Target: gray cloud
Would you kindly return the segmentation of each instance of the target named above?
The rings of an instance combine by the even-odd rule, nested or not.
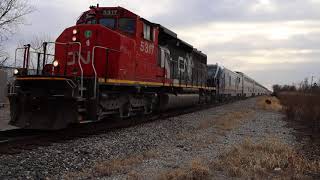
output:
[[[288,39],[278,40],[272,40],[267,38],[263,36],[251,35],[253,36],[243,36],[233,39],[230,41],[221,43],[217,42],[213,42],[210,44],[202,48],[204,51],[209,52],[215,51],[216,52],[227,52],[231,53],[236,52],[236,53],[251,52],[257,50],[319,50],[320,44],[320,32],[315,32],[306,34],[298,35],[294,35]]]
[[[151,18],[152,20],[164,23],[171,27],[183,26],[201,24],[214,21],[217,22],[224,22],[228,21],[233,22],[246,21],[250,22],[273,21],[305,20],[308,19],[318,20],[320,17],[320,3],[317,4],[310,0],[300,1],[302,0],[270,0],[270,4],[275,8],[268,10],[267,4],[262,4],[255,12],[251,9],[261,1],[257,0],[249,0],[251,1],[243,0],[201,0],[197,1],[193,0],[178,0],[171,3],[173,8],[169,8],[169,11]],[[263,9],[264,6],[267,9]]]
[[[293,83],[297,85],[301,82],[306,78],[311,78],[311,76],[314,76],[316,82],[320,80],[320,71],[319,73],[320,62],[313,62],[311,63],[299,63],[298,66],[294,64],[288,64],[288,63],[277,65],[278,66],[283,67],[283,69],[281,68],[275,68],[274,65],[268,65],[265,70],[257,70],[253,69],[246,72],[248,74],[252,77],[254,77],[258,82],[262,82],[269,88],[270,88],[275,84],[293,84]]]

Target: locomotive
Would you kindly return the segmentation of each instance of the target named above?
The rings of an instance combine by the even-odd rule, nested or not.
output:
[[[16,79],[10,90],[9,98],[11,109],[11,119],[10,124],[25,129],[47,129],[51,130],[62,129],[73,123],[84,123],[102,120],[108,117],[117,117],[124,119],[137,114],[150,114],[156,112],[161,112],[174,108],[207,103],[220,99],[219,91],[224,93],[223,97],[227,97],[226,84],[219,81],[225,72],[217,67],[214,76],[210,75],[209,68],[206,55],[189,44],[178,38],[177,34],[162,25],[151,22],[122,7],[101,7],[97,5],[82,14],[75,25],[64,30],[55,42],[44,42],[42,51],[34,51],[30,44],[16,50],[23,52],[23,62],[21,67],[17,68],[14,72]],[[48,45],[54,45],[54,55],[48,52]],[[36,54],[36,59],[32,60],[32,54]],[[245,75],[237,74],[243,78]]]

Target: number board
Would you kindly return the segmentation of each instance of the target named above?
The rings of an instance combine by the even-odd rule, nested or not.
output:
[[[114,16],[118,14],[118,10],[114,10],[108,9],[110,10],[103,10],[102,13],[103,15],[110,16]]]

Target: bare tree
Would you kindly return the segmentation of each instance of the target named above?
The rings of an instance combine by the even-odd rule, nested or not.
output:
[[[19,47],[23,47],[25,45],[30,44],[33,50],[41,50],[43,47],[43,43],[45,42],[49,42],[53,41],[53,39],[50,35],[46,34],[40,34],[36,35],[34,35],[29,39],[27,40],[23,40],[19,41]]]
[[[1,0],[0,7],[0,41],[3,41],[7,39],[9,35],[12,35],[15,31],[18,26],[25,23],[25,19],[24,17],[34,11],[33,7],[29,5],[29,0]]]
[[[8,60],[9,60],[9,56],[8,55],[5,51],[3,47],[2,47],[0,43],[0,68],[6,65]]]
[[[9,57],[7,53],[5,52],[3,44],[10,36],[14,34],[19,26],[25,23],[25,19],[24,17],[34,11],[35,9],[30,5],[29,0],[0,0],[0,53],[0,67],[2,64],[2,66],[8,61]]]

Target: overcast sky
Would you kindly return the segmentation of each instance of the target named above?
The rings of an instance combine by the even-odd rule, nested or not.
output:
[[[153,22],[159,23],[176,32],[180,38],[207,54],[209,63],[213,64],[217,63],[236,71],[242,71],[266,86],[270,88],[273,84],[290,84],[300,82],[306,77],[315,76],[318,80],[320,76],[320,0],[163,0],[159,1],[145,0],[106,0],[102,1],[94,0],[53,0],[47,1],[31,0],[37,11],[27,17],[28,25],[21,27],[16,36],[10,40],[8,48],[11,55],[19,41],[27,41],[34,36],[48,35],[55,38],[67,27],[74,25],[78,17],[91,6],[100,2],[100,6],[122,6]]]

